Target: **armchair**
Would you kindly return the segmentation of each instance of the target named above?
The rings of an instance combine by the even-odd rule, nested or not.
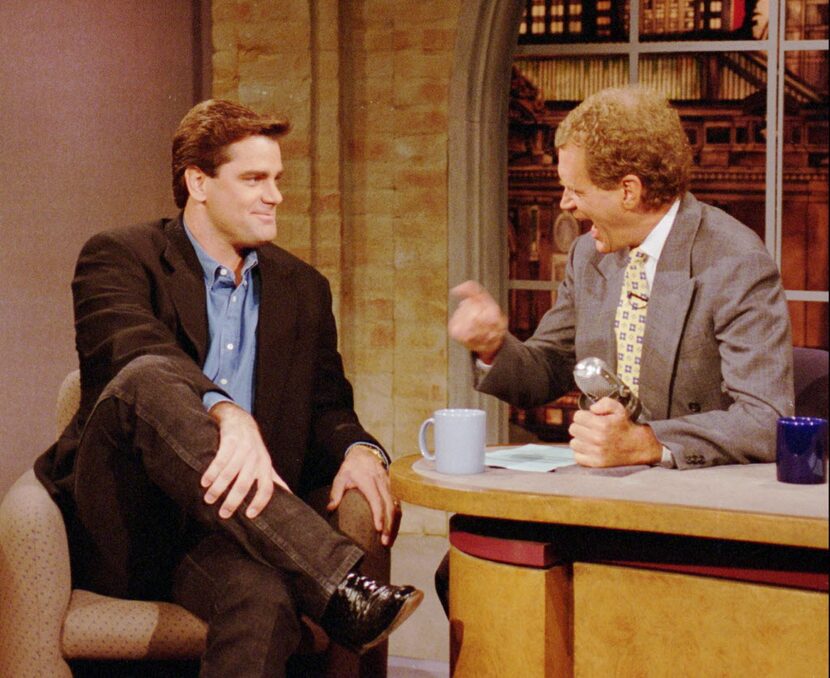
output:
[[[174,603],[120,600],[72,587],[67,536],[61,513],[30,468],[15,482],[0,505],[0,675],[18,678],[72,677],[68,660],[178,660],[198,658],[204,649],[207,624]],[[316,656],[307,658],[327,676],[386,676],[387,643],[382,644],[360,658],[335,644],[330,645],[324,632],[306,618],[300,653]],[[388,580],[390,564],[389,550],[381,546],[373,527],[370,508],[359,492],[349,490],[334,517],[335,526],[354,540],[367,553],[361,571],[377,579]],[[77,369],[66,377],[58,394],[57,429],[60,434],[78,408],[81,383]]]

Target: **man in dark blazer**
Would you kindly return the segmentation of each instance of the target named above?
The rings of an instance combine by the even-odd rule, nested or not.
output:
[[[319,489],[331,486],[327,509],[336,510],[345,491],[356,487],[366,498],[383,545],[391,546],[398,510],[389,489],[387,453],[359,423],[340,356],[328,282],[315,269],[273,244],[283,167],[278,139],[289,130],[285,120],[260,116],[242,105],[211,100],[195,106],[182,121],[173,140],[173,189],[181,213],[177,218],[104,232],[90,239],[81,252],[72,284],[82,388],[79,412],[55,445],[36,462],[36,473],[67,516],[74,585],[109,595],[140,598],[170,597],[209,622],[201,676],[282,676],[286,661],[299,642],[301,613],[319,622],[334,640],[359,652],[379,643],[416,608],[423,595],[412,587],[384,585],[357,573],[364,552],[327,523],[307,502]]]
[[[558,171],[564,190],[560,208],[592,223],[591,231],[577,239],[570,252],[565,276],[552,309],[543,317],[533,336],[524,344],[508,333],[506,320],[493,298],[474,282],[464,283],[455,290],[461,301],[449,324],[451,336],[476,354],[477,388],[521,407],[533,407],[553,399],[574,388],[573,365],[586,357],[600,357],[614,371],[620,354],[615,324],[628,257],[635,248],[644,253],[648,293],[641,303],[647,308],[638,375],[627,385],[637,390],[644,410],[639,422],[632,421],[620,403],[607,397],[575,415],[570,431],[576,462],[587,466],[662,465],[684,469],[719,464],[774,460],[776,419],[793,414],[792,350],[788,310],[778,271],[762,242],[750,229],[686,192],[691,168],[691,153],[678,116],[662,97],[640,87],[603,90],[572,111],[557,129]]]

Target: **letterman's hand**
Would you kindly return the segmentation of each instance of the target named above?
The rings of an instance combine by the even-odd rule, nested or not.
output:
[[[605,397],[593,404],[589,410],[580,410],[575,413],[569,432],[573,439],[569,442],[576,461],[583,466],[602,467],[660,463],[662,456],[662,446],[649,426],[632,422],[621,403],[611,398]]]
[[[475,281],[467,281],[451,289],[451,295],[459,300],[458,306],[449,321],[448,330],[450,337],[474,353],[485,363],[491,363],[504,341],[507,331],[507,318],[491,295]]]

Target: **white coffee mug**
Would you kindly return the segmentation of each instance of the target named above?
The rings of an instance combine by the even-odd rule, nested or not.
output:
[[[419,431],[419,445],[422,455],[427,459],[435,462],[435,467],[438,472],[450,474],[471,474],[484,472],[486,429],[486,411],[475,409],[442,409],[434,412],[433,416],[423,422]],[[434,424],[435,452],[430,453],[426,441],[427,428]]]

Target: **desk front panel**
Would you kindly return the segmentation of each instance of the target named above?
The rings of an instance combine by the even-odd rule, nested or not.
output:
[[[803,678],[826,675],[828,664],[828,594],[824,593],[603,564],[575,563],[573,567],[574,676],[767,676]]]

